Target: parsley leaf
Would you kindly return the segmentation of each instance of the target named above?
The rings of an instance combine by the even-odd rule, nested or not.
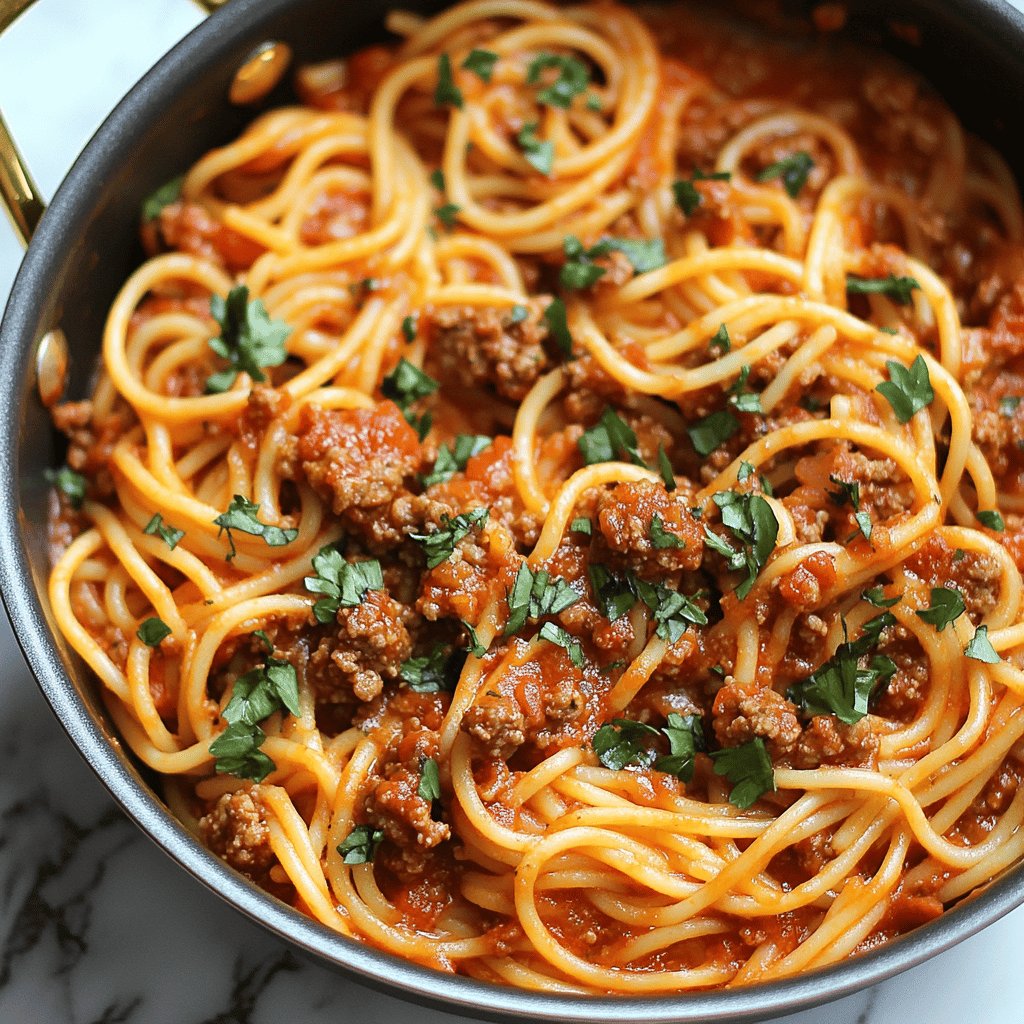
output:
[[[890,377],[890,381],[884,381],[876,386],[876,390],[885,397],[900,423],[908,423],[916,413],[930,404],[935,398],[927,366],[922,356],[918,355],[909,368],[893,360],[888,360],[886,364]]]
[[[522,129],[516,134],[516,140],[522,151],[527,162],[543,175],[548,176],[552,173],[555,152],[553,141],[541,140],[536,134],[539,127],[539,122],[531,122],[524,125]]]
[[[568,327],[566,306],[563,300],[555,297],[544,310],[543,319],[550,336],[565,359],[573,359],[573,340]]]
[[[438,57],[437,68],[437,83],[434,94],[434,102],[436,106],[453,106],[459,109],[463,107],[463,96],[460,90],[455,86],[450,57],[447,53],[443,53]]]
[[[260,727],[240,721],[229,725],[210,745],[209,751],[215,758],[215,772],[249,779],[258,783],[263,781],[276,767],[272,759],[259,749],[267,737]]]
[[[584,662],[583,650],[580,641],[562,627],[550,621],[543,623],[539,631],[540,638],[566,650],[573,665],[581,669]]]
[[[152,648],[159,647],[162,640],[171,635],[172,631],[170,627],[158,617],[149,617],[142,622],[136,632],[137,637],[145,644]]]
[[[47,469],[44,475],[46,480],[65,496],[72,507],[76,509],[80,508],[85,498],[87,485],[85,477],[66,466],[57,470]]]
[[[436,760],[432,757],[426,757],[421,764],[421,777],[417,790],[417,794],[421,799],[430,802],[441,799],[441,791],[438,767]]]
[[[665,529],[663,520],[659,514],[653,514],[651,521],[649,534],[652,545],[655,549],[683,549],[686,545],[684,539]]]
[[[411,344],[416,339],[418,317],[414,314],[410,314],[405,317],[402,322],[401,328],[403,336],[407,344]]]
[[[285,709],[297,717],[301,714],[296,670],[292,664],[286,661],[267,658],[264,666],[250,671],[237,678],[233,684],[232,695],[222,714],[223,719],[233,725],[255,726],[276,712]]]
[[[762,738],[758,736],[752,740],[736,747],[722,749],[711,753],[715,773],[724,776],[734,784],[729,796],[730,803],[741,809],[748,809],[765,793],[776,789],[772,763]]]
[[[744,365],[736,381],[729,389],[728,403],[739,412],[761,414],[763,413],[760,398],[760,394],[747,389],[747,384],[750,374],[750,365]]]
[[[840,506],[849,503],[856,511],[860,509],[860,485],[858,481],[851,482],[843,480],[835,475],[830,474],[829,480],[839,488],[834,491],[830,490],[826,492],[831,501]]]
[[[705,525],[705,538],[710,547],[725,557],[730,570],[746,570],[747,576],[736,588],[735,593],[740,600],[744,600],[751,590],[758,574],[774,550],[778,532],[778,522],[770,503],[758,493],[726,491],[713,494],[713,500],[720,509],[723,524],[740,543],[741,548],[737,551]]]
[[[737,433],[740,427],[739,422],[730,410],[724,409],[711,413],[686,429],[696,453],[702,456],[707,456]]]
[[[220,336],[209,340],[209,347],[219,356],[229,362],[229,368],[211,375],[206,382],[206,390],[211,393],[220,393],[228,390],[235,382],[240,372],[245,372],[255,381],[264,383],[267,379],[262,368],[280,366],[287,358],[285,342],[293,330],[282,321],[271,320],[262,301],[258,299],[250,300],[247,286],[239,285],[231,289],[226,299],[218,295],[212,296],[210,302],[211,313],[221,327]]]
[[[1006,529],[1004,521],[998,510],[981,510],[977,512],[977,519],[986,527],[998,532],[1002,532]]]
[[[596,563],[592,563],[587,567],[595,602],[604,617],[613,622],[632,608],[636,600],[636,595],[629,585],[628,580],[613,573],[604,566]]]
[[[148,535],[158,535],[172,551],[185,535],[185,531],[177,529],[163,523],[162,515],[157,513],[150,520],[142,531]]]
[[[851,294],[883,294],[899,305],[908,305],[911,301],[911,292],[921,287],[914,277],[904,276],[899,276],[891,274],[883,278],[865,278],[850,274],[846,279],[846,291]]]
[[[1000,415],[1007,418],[1012,417],[1022,401],[1022,396],[1014,396],[1008,395],[1003,397],[999,400],[998,409]]]
[[[571,532],[578,533],[591,536],[593,532],[593,528],[592,521],[586,517],[577,517],[572,520],[569,527]]]
[[[974,635],[967,645],[964,652],[967,657],[988,664],[997,664],[1000,660],[1000,656],[995,650],[988,637],[988,627],[984,625],[979,625],[976,630]]]
[[[886,613],[869,621],[863,628],[863,635],[855,642],[846,641],[838,646],[835,654],[810,675],[790,688],[787,697],[808,715],[831,714],[846,724],[854,724],[867,714],[871,697],[880,686],[886,686],[898,668],[890,658],[880,655],[873,656],[865,669],[860,667],[859,662],[877,642],[882,629],[896,622],[892,616]]]
[[[441,445],[431,473],[423,478],[422,482],[424,487],[446,482],[451,479],[455,472],[465,470],[468,460],[491,445],[492,439],[484,435],[475,435],[459,434],[451,441],[451,446],[447,443]]]
[[[236,551],[232,531],[236,530],[248,535],[261,537],[268,546],[276,547],[290,544],[298,535],[298,529],[283,529],[273,525],[263,523],[256,517],[260,506],[236,494],[232,499],[226,511],[215,518],[212,522],[219,527],[218,536],[226,530],[230,547],[226,560],[230,561],[235,557]]]
[[[862,599],[875,607],[883,609],[892,607],[899,602],[903,598],[901,594],[889,599],[884,598],[884,587],[880,585],[864,591],[861,595]]]
[[[658,730],[646,724],[627,719],[617,718],[610,723],[604,725],[596,731],[592,741],[592,745],[600,763],[605,767],[617,771],[631,765],[650,768],[657,755],[644,744],[646,739],[659,736]]]
[[[758,182],[764,182],[775,179],[780,177],[787,194],[792,198],[796,198],[806,183],[809,174],[815,163],[806,151],[798,151],[764,168],[757,176]]]
[[[946,626],[951,625],[966,609],[962,596],[957,590],[945,587],[931,588],[930,598],[931,602],[929,609],[919,610],[914,613],[924,621],[934,626],[937,632],[942,632]]]
[[[473,48],[463,62],[461,67],[475,74],[485,83],[490,83],[494,67],[499,58],[499,54],[486,50]]]
[[[855,513],[854,518],[862,535],[865,539],[870,541],[873,529],[873,525],[869,511],[863,510]]]
[[[591,286],[606,273],[606,269],[591,261],[607,254],[609,250],[608,246],[600,242],[588,249],[582,243],[575,235],[568,235],[563,240],[563,250],[566,260],[560,271],[559,280],[562,287],[569,290],[585,289]]]
[[[528,67],[526,80],[529,85],[541,85],[544,70],[558,69],[558,78],[538,91],[537,99],[540,103],[565,109],[570,107],[574,98],[585,92],[589,84],[589,73],[585,64],[576,57],[546,53],[541,53],[531,61]]]
[[[399,676],[413,691],[418,693],[449,692],[454,690],[463,659],[462,652],[454,652],[446,645],[438,643],[433,646],[428,654],[410,658],[400,664]]]
[[[148,223],[158,218],[165,207],[179,201],[183,182],[185,176],[179,176],[160,186],[143,201],[141,211],[143,221]]]
[[[667,492],[671,493],[676,490],[677,484],[674,476],[674,472],[663,445],[660,441],[659,443],[658,452],[658,463],[659,471]]]
[[[418,433],[421,441],[429,431],[432,419],[428,412],[419,417],[411,408],[414,403],[435,393],[439,386],[438,382],[426,374],[403,357],[399,361],[394,370],[381,381],[381,393],[396,404],[403,413],[407,421]]]
[[[699,180],[719,180],[728,181],[732,178],[730,172],[718,172],[706,174],[695,168],[689,181],[684,179],[675,181],[672,185],[673,196],[677,205],[686,216],[690,216],[700,205],[702,201],[702,196],[699,190],[695,188],[694,183]]]
[[[446,230],[450,230],[454,228],[458,214],[461,210],[461,206],[450,202],[434,209],[434,214]]]
[[[670,754],[658,758],[655,764],[656,770],[675,776],[685,783],[693,779],[695,752],[705,750],[705,744],[701,718],[696,715],[682,716],[672,711],[667,717],[667,724],[661,730],[669,740]]]
[[[517,324],[526,320],[529,315],[529,310],[527,306],[520,304],[514,304],[511,308],[509,314],[509,320],[510,324]]]
[[[636,274],[646,273],[664,266],[667,261],[662,238],[642,239],[620,238],[607,238],[602,241],[611,249],[619,251],[627,258]]]
[[[340,608],[355,607],[362,604],[368,592],[384,590],[384,586],[380,563],[372,559],[347,563],[335,547],[329,545],[322,548],[311,562],[317,576],[304,578],[304,585],[309,592],[326,596],[314,604],[313,613],[319,623],[331,622]]]
[[[727,326],[723,322],[708,343],[708,351],[713,354],[717,351],[721,354],[727,354],[731,349],[731,341]]]
[[[462,624],[467,633],[469,641],[468,653],[477,658],[481,658],[485,656],[488,650],[479,639],[478,635],[474,626],[462,619]]]
[[[628,573],[626,579],[633,593],[644,602],[653,614],[656,626],[655,631],[657,636],[674,644],[690,625],[706,625],[708,621],[706,615],[694,602],[694,598],[680,593],[660,583],[652,583],[642,580],[633,573]]]
[[[369,863],[373,861],[377,849],[384,838],[383,830],[373,828],[368,825],[360,825],[355,827],[337,848],[337,852],[341,855],[345,864],[351,865]]]
[[[645,465],[637,449],[637,438],[635,433],[629,426],[610,406],[606,406],[597,424],[583,433],[577,443],[586,465],[591,465],[603,462],[614,461],[618,458],[629,461],[637,465]]]
[[[460,514],[452,518],[443,513],[441,517],[442,526],[437,530],[427,534],[409,534],[410,538],[422,546],[426,555],[428,569],[432,569],[452,556],[456,545],[474,529],[480,529],[487,523],[490,509],[481,507]]]
[[[546,570],[533,571],[525,561],[519,567],[513,586],[506,596],[510,614],[502,635],[509,636],[517,632],[530,619],[535,620],[548,615],[556,615],[570,607],[580,600],[580,596],[564,578],[551,576]]]

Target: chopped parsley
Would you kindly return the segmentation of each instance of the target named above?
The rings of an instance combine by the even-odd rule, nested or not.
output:
[[[432,533],[424,534],[409,534],[410,538],[422,546],[426,555],[428,569],[432,569],[452,556],[457,544],[473,530],[482,528],[487,522],[489,515],[489,508],[480,507],[460,514],[452,518],[445,514],[441,516],[441,527]]]
[[[158,218],[165,207],[180,200],[184,176],[179,176],[167,182],[159,187],[144,200],[141,208],[142,220],[147,223]]]
[[[415,339],[417,335],[417,330],[418,316],[414,314],[410,314],[405,317],[402,322],[401,328],[403,336],[407,344],[411,344]]]
[[[908,423],[916,413],[930,404],[935,398],[926,362],[922,356],[918,355],[909,368],[893,360],[887,360],[886,365],[891,379],[877,385],[876,390],[887,400],[900,423]]]
[[[716,352],[723,355],[731,351],[731,341],[727,326],[723,322],[708,343],[708,350],[712,355]]]
[[[851,294],[883,294],[898,305],[908,305],[911,301],[911,294],[913,290],[920,288],[919,282],[913,277],[890,274],[882,278],[866,278],[855,275],[848,274],[846,280],[846,291]]]
[[[552,172],[555,153],[554,142],[540,139],[537,135],[539,122],[529,122],[516,134],[516,140],[527,162],[539,172],[548,177]]]
[[[670,754],[658,758],[654,765],[657,770],[674,776],[684,782],[689,782],[693,778],[695,756],[696,752],[705,750],[705,743],[701,718],[696,715],[683,716],[673,712],[667,716],[666,726],[661,730],[669,740]]]
[[[172,631],[170,627],[158,617],[151,617],[144,620],[137,630],[136,635],[143,643],[152,648],[157,648],[165,638],[171,635]]]
[[[486,50],[473,48],[463,62],[461,67],[475,74],[485,83],[490,83],[494,67],[499,58],[499,54]]]
[[[709,414],[686,429],[696,453],[702,456],[707,456],[737,433],[740,427],[739,422],[730,410],[724,409]]]
[[[941,632],[961,615],[965,613],[966,607],[961,594],[955,589],[944,587],[931,588],[930,597],[930,606],[926,609],[916,611],[916,615],[927,623],[933,625],[937,632]]]
[[[723,491],[712,495],[721,512],[722,524],[741,545],[738,550],[705,526],[705,536],[707,545],[724,557],[730,570],[746,570],[746,576],[734,590],[738,598],[743,601],[750,592],[759,573],[774,550],[778,532],[778,521],[770,504],[762,495],[752,492]]]
[[[631,609],[639,598],[653,614],[656,635],[674,644],[690,625],[707,625],[707,617],[695,602],[696,594],[692,597],[680,593],[660,583],[651,583],[641,579],[630,570],[620,576],[613,573],[603,565],[592,563],[588,570],[595,602],[603,615],[611,621],[615,621]]]
[[[340,608],[356,607],[363,603],[368,591],[379,591],[384,589],[383,578],[379,562],[373,559],[351,562],[346,561],[335,547],[329,545],[322,548],[312,560],[312,565],[317,576],[304,577],[304,585],[310,593],[326,595],[313,605],[313,616],[321,623],[331,622]]]
[[[232,499],[226,511],[214,519],[213,523],[219,527],[218,538],[223,531],[227,533],[230,551],[225,560],[231,561],[237,553],[231,531],[237,531],[248,535],[261,537],[268,546],[276,547],[290,544],[298,535],[298,529],[285,529],[261,522],[257,516],[260,506],[236,494]]]
[[[297,676],[294,667],[288,662],[268,658],[264,666],[249,672],[234,681],[231,699],[221,715],[230,725],[210,744],[209,751],[215,758],[215,771],[260,782],[277,767],[272,759],[260,750],[267,736],[258,724],[277,711],[287,710],[294,715],[300,715]]]
[[[1016,396],[1008,395],[1003,397],[999,400],[998,409],[1001,416],[1009,418],[1013,416],[1022,401],[1022,396]]]
[[[185,535],[185,531],[177,529],[165,524],[161,514],[157,513],[152,517],[144,528],[143,532],[148,535],[158,535],[172,551]]]
[[[426,757],[421,764],[421,776],[417,791],[417,795],[422,799],[428,802],[432,802],[441,798],[441,792],[438,766],[436,760],[432,757]]]
[[[436,106],[451,106],[461,109],[463,105],[463,95],[454,82],[450,57],[447,53],[443,53],[438,57],[437,68],[437,83],[434,94],[434,102]]]
[[[997,664],[1000,660],[1000,656],[995,650],[988,637],[988,627],[984,625],[978,625],[974,635],[967,645],[964,652],[967,657],[988,664]]]
[[[239,285],[231,289],[226,299],[218,295],[211,296],[210,312],[221,328],[220,336],[208,340],[209,348],[230,364],[228,369],[214,373],[207,378],[206,389],[208,393],[223,393],[233,386],[240,372],[245,372],[255,381],[264,383],[267,379],[262,368],[279,366],[287,359],[285,343],[292,330],[285,322],[271,320],[261,299],[250,300],[247,286]]]
[[[809,676],[789,689],[787,697],[807,715],[830,714],[847,724],[854,724],[868,713],[870,699],[879,687],[886,686],[898,668],[891,659],[882,655],[873,656],[864,668],[860,666],[861,659],[867,657],[871,649],[878,641],[881,630],[894,623],[895,619],[887,612],[864,624],[863,635],[856,641],[846,641],[838,646],[835,654]]]
[[[544,310],[543,319],[549,334],[564,359],[572,359],[573,340],[568,327],[566,306],[563,300],[555,297]]]
[[[509,314],[509,320],[510,324],[517,324],[526,320],[529,315],[529,308],[521,304],[516,304],[511,307]]]
[[[763,413],[760,398],[760,394],[747,389],[747,384],[750,374],[750,365],[744,365],[736,381],[729,389],[728,404],[740,412],[759,414]]]
[[[57,470],[47,469],[44,475],[46,480],[54,486],[68,501],[73,508],[80,508],[85,498],[87,485],[85,477],[66,466]]]
[[[560,283],[562,287],[571,290],[585,289],[591,286],[606,273],[606,269],[592,262],[614,251],[619,251],[625,256],[636,274],[648,272],[665,265],[666,259],[663,242],[659,239],[604,238],[589,248],[584,247],[576,236],[570,235],[563,238],[563,249],[566,259],[560,272]]]
[[[408,361],[403,357],[392,372],[381,381],[381,392],[385,397],[395,402],[411,426],[415,429],[422,440],[429,431],[432,419],[429,412],[419,416],[411,408],[414,403],[435,393],[439,386],[438,382]]]
[[[439,449],[432,472],[423,478],[422,482],[424,487],[446,482],[457,472],[465,470],[468,460],[491,445],[492,439],[484,435],[476,435],[458,434],[451,442],[442,444]]]
[[[267,737],[259,725],[248,725],[243,722],[238,722],[228,726],[210,745],[209,752],[215,757],[215,772],[248,779],[258,783],[263,781],[277,766],[272,759],[259,749]]]
[[[762,738],[759,736],[737,747],[727,748],[712,752],[711,756],[715,773],[725,777],[734,784],[729,796],[730,803],[741,809],[748,809],[765,793],[776,789],[772,763]]]
[[[503,632],[503,636],[511,636],[524,626],[528,619],[537,620],[544,616],[556,615],[570,607],[580,600],[580,596],[564,578],[551,576],[546,570],[533,571],[524,560],[520,566],[512,587],[507,596],[509,617]]]
[[[870,541],[873,529],[873,524],[871,518],[870,512],[866,510],[862,510],[855,513],[854,518],[862,535],[866,540]]]
[[[616,718],[596,731],[592,741],[592,745],[600,763],[606,768],[617,771],[631,765],[650,767],[656,759],[656,753],[646,745],[645,741],[659,736],[658,730],[649,725],[628,719]]]
[[[487,649],[479,639],[478,635],[474,626],[462,619],[462,624],[467,633],[469,644],[466,652],[477,658],[481,658],[487,653]]]
[[[583,534],[588,536],[592,535],[593,529],[592,521],[586,517],[575,517],[570,524],[570,531],[576,533]]]
[[[586,465],[591,465],[620,459],[639,465],[644,465],[637,448],[638,441],[635,433],[629,426],[610,406],[606,406],[597,424],[583,433],[577,443]]]
[[[903,598],[901,594],[887,600],[884,596],[884,587],[879,585],[864,591],[861,595],[862,599],[875,607],[882,609],[886,609],[892,607],[899,602]]]
[[[630,610],[636,602],[636,595],[630,585],[628,576],[620,576],[613,573],[602,564],[592,563],[587,567],[595,602],[604,617],[613,622]]]
[[[367,824],[354,827],[342,843],[337,846],[337,851],[342,857],[345,864],[353,865],[369,863],[373,861],[377,849],[384,838],[383,830],[373,828]]]
[[[584,662],[582,646],[579,640],[562,627],[551,621],[542,624],[538,634],[540,638],[566,650],[573,665],[581,669]]]
[[[673,469],[663,445],[660,441],[659,443],[658,452],[658,465],[659,471],[667,492],[671,493],[676,490],[677,484],[674,475]]]
[[[764,182],[775,179],[780,179],[788,195],[792,198],[796,198],[804,186],[810,173],[814,166],[813,160],[806,151],[798,151],[764,168],[757,176],[758,182]]]
[[[428,654],[409,658],[400,664],[399,677],[414,691],[419,693],[450,692],[454,690],[463,660],[462,652],[452,652],[447,645],[438,643],[433,646]]]
[[[856,481],[851,482],[843,480],[835,475],[830,474],[829,481],[837,486],[837,491],[830,490],[826,492],[831,501],[839,506],[849,503],[856,511],[860,509],[860,484]]]
[[[550,69],[556,69],[559,76],[537,92],[537,100],[542,104],[566,109],[570,107],[575,97],[586,92],[590,81],[588,69],[584,63],[576,57],[547,53],[540,53],[529,64],[526,78],[527,84],[534,86],[541,85],[544,79],[543,73]]]
[[[1004,521],[998,510],[981,510],[977,512],[977,519],[986,527],[998,532],[1002,532],[1006,529]]]
[[[458,214],[461,210],[460,206],[454,203],[448,202],[434,209],[434,215],[447,231],[454,228]]]
[[[659,514],[653,514],[651,521],[649,535],[652,545],[656,549],[683,549],[686,545],[684,540],[677,535],[665,529],[663,520]]]
[[[701,205],[702,196],[699,190],[695,187],[694,182],[701,180],[719,180],[728,181],[732,178],[730,172],[717,172],[710,174],[706,174],[695,168],[690,180],[682,179],[676,181],[671,185],[675,202],[684,215],[689,216]]]

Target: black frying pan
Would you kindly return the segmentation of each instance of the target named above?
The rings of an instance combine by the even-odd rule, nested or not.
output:
[[[238,134],[255,110],[234,106],[226,99],[233,75],[260,43],[281,40],[290,44],[298,62],[339,55],[382,37],[382,14],[393,3],[352,0],[233,0],[166,56],[117,107],[76,162],[39,225],[15,283],[0,329],[0,571],[5,604],[24,654],[44,693],[76,746],[132,819],[178,863],[244,913],[298,947],[389,993],[448,1010],[491,1019],[525,1018],[585,1022],[749,1021],[774,1017],[851,993],[906,969],[955,944],[1024,902],[1024,864],[915,932],[862,957],[786,981],[723,992],[636,999],[555,996],[498,987],[421,968],[337,935],[249,884],[196,842],[165,809],[145,773],[126,756],[93,694],[91,677],[54,630],[45,599],[47,574],[45,469],[60,464],[62,446],[38,397],[35,369],[39,341],[55,327],[65,333],[71,358],[65,397],[80,398],[89,392],[107,308],[121,284],[143,257],[136,238],[140,200],[207,151]],[[884,0],[849,0],[847,32],[890,51],[922,70],[971,129],[997,146],[1024,178],[1024,17],[999,0],[904,0],[898,6]],[[737,6],[791,28],[804,22],[810,3],[741,0]],[[0,23],[5,9],[27,7],[29,0],[0,0]],[[437,3],[394,0],[400,7],[437,9]],[[286,84],[267,97],[266,104],[289,100]]]

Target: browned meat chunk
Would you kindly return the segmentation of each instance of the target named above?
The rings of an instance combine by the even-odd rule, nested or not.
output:
[[[416,473],[421,463],[421,449],[417,435],[394,403],[385,400],[372,409],[326,410],[307,405],[302,411],[297,434],[282,450],[281,473],[291,479],[305,478],[313,489],[330,502],[334,514],[373,545],[384,545],[401,540],[386,514],[389,504],[400,494],[405,493],[404,482]]]
[[[270,845],[270,833],[256,787],[221,795],[210,811],[200,819],[199,825],[205,844],[232,867],[255,880],[262,880],[276,860]]]
[[[155,236],[144,231],[144,240],[151,249],[157,248],[157,242],[162,242],[164,248],[192,254],[211,261],[232,271],[247,269],[264,250],[257,243],[220,223],[204,206],[191,203],[176,202],[163,207],[156,225],[157,230]]]
[[[113,493],[113,480],[109,469],[111,455],[116,444],[126,431],[134,418],[129,410],[117,411],[96,419],[92,401],[67,402],[54,407],[52,415],[55,426],[70,439],[66,459],[68,467],[85,476],[89,482],[90,497],[103,498]]]
[[[597,523],[604,544],[612,554],[612,559],[645,574],[697,569],[702,562],[704,541],[702,528],[690,513],[685,497],[677,491],[670,494],[662,484],[648,481],[621,483],[610,491],[602,493],[597,506]]]
[[[508,698],[487,698],[485,703],[475,705],[468,710],[463,720],[463,729],[481,742],[483,748],[489,755],[506,759],[525,742],[525,721],[522,711],[516,702]]]
[[[543,345],[547,332],[537,311],[531,307],[525,319],[516,321],[511,310],[469,307],[445,307],[433,315],[431,352],[440,378],[469,387],[491,387],[500,395],[514,401],[523,399],[537,379],[549,368],[550,362]]]

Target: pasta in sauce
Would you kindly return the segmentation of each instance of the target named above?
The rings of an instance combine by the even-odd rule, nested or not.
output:
[[[1020,859],[1024,520],[1024,256],[1020,202],[1009,170],[920,80],[887,59],[823,39],[773,40],[689,8],[556,7],[530,0],[470,0],[430,19],[395,11],[387,23],[401,41],[298,72],[300,105],[271,111],[146,201],[142,217],[149,257],[116,296],[105,328],[102,371],[92,397],[54,410],[71,443],[53,494],[51,605],[63,635],[97,675],[109,713],[134,755],[163,779],[169,806],[226,862],[324,925],[425,965],[528,988],[638,995],[750,983],[833,963],[925,923]]]

